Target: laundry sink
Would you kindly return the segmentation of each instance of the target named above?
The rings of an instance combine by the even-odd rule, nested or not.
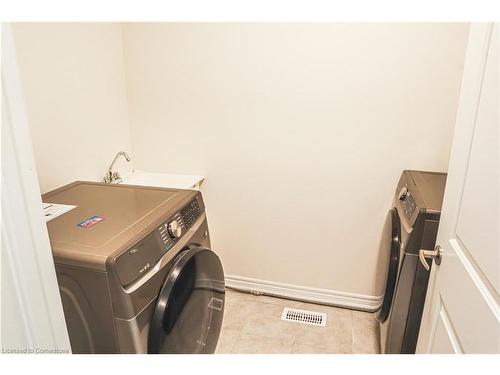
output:
[[[158,173],[135,170],[122,176],[121,184],[125,184],[168,188],[191,189],[199,190],[202,182],[204,181],[204,176],[192,175],[184,175],[174,174]]]

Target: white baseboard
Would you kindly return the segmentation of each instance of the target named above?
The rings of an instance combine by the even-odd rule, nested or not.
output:
[[[372,312],[377,311],[380,307],[383,300],[383,296],[374,296],[350,293],[326,289],[307,287],[270,281],[230,275],[225,275],[226,287],[247,292],[251,292],[290,299],[314,303],[330,305],[347,308]]]

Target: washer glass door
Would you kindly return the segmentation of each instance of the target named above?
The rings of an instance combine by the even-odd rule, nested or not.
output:
[[[383,252],[389,257],[389,261],[386,284],[385,292],[382,306],[377,316],[378,322],[384,322],[389,315],[397,279],[398,273],[401,244],[401,225],[399,216],[397,212],[396,208],[392,208],[389,212],[386,224],[384,230],[389,232],[383,235],[387,238],[386,243],[381,245],[386,247]]]
[[[223,269],[220,261],[216,254],[207,248],[195,246],[181,252],[174,260],[160,292],[150,326],[148,340],[148,353],[184,353],[188,354],[213,353],[216,347],[222,324],[225,299]]]

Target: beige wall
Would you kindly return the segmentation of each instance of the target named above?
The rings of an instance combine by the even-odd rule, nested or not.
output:
[[[77,179],[100,180],[117,150],[131,151],[135,166],[143,170],[206,175],[204,188],[214,248],[221,256],[227,274],[367,295],[379,295],[376,278],[378,244],[383,223],[400,171],[406,168],[446,171],[451,142],[468,30],[468,24],[315,24],[129,24],[104,24],[18,24],[13,27],[41,186],[44,192]]]
[[[227,274],[369,295],[381,295],[375,282],[378,245],[384,219],[402,169],[446,170],[457,106],[468,28],[466,24],[318,24],[314,25],[286,24],[126,24],[123,29],[130,119],[137,168],[155,171],[206,175],[204,190],[214,247],[221,255]]]
[[[29,122],[31,129],[39,178],[42,193],[78,179],[101,180],[115,153],[123,149],[129,151],[131,147],[130,133],[128,122],[122,42],[121,25],[108,23],[50,24],[14,24],[13,28]]]

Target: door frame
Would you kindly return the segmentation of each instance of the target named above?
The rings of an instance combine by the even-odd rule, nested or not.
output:
[[[20,75],[16,59],[15,46],[11,25],[4,23],[1,29],[2,57],[1,72],[2,104],[2,152],[1,195],[2,271],[8,270],[10,293],[5,301],[3,292],[1,303],[17,307],[9,316],[19,333],[18,337],[2,337],[2,350],[24,350],[24,352],[51,351],[57,353],[71,351],[46,224],[43,214],[41,196],[24,99],[22,93]],[[8,310],[6,306],[0,305],[1,314]]]

